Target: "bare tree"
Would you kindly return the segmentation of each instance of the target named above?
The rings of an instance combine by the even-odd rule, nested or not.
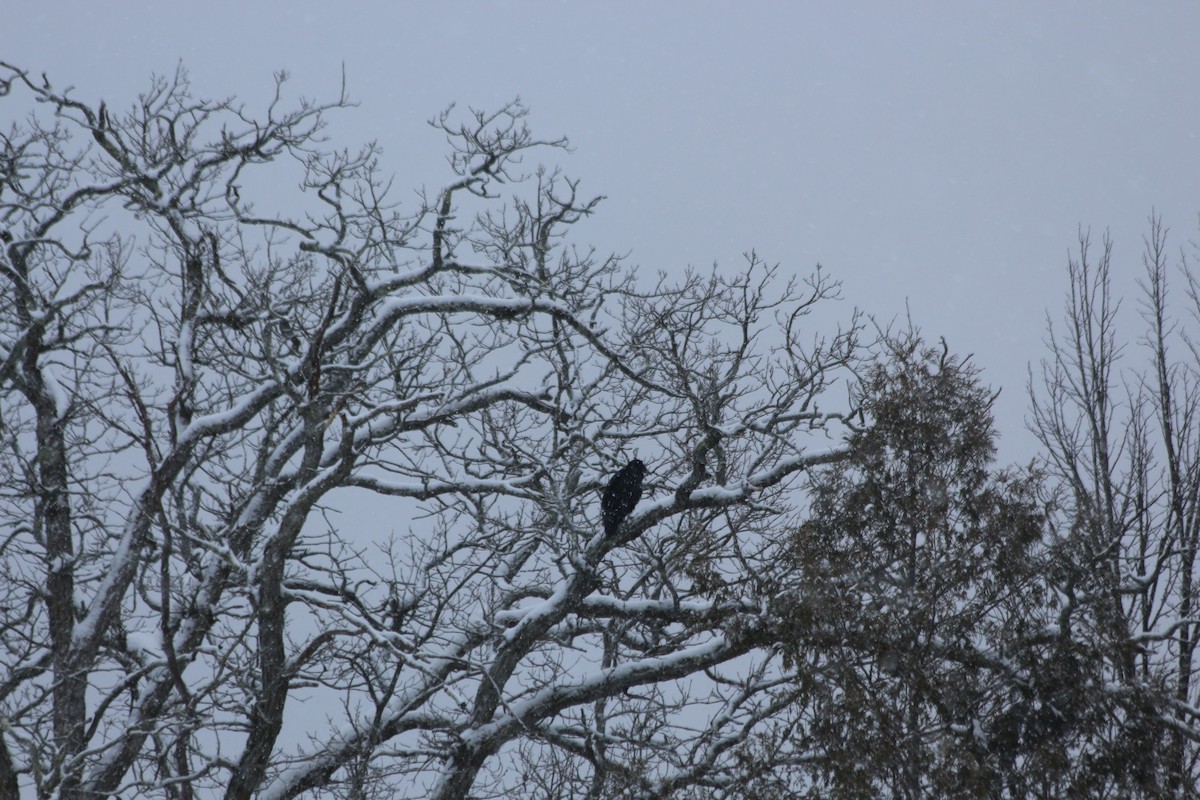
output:
[[[286,104],[281,74],[275,99],[257,116],[236,102],[195,99],[183,73],[160,79],[126,111],[89,103],[19,68],[0,63],[3,102],[36,106],[0,137],[0,586],[0,798],[28,788],[40,797],[485,797],[531,787],[515,764],[562,763],[557,793],[658,796],[722,778],[737,745],[776,710],[778,630],[790,622],[762,578],[789,521],[788,488],[803,471],[844,457],[843,416],[817,406],[858,353],[856,324],[822,339],[803,329],[805,315],[838,288],[819,271],[804,283],[787,281],[753,255],[742,271],[649,282],[565,238],[599,201],[580,197],[577,182],[523,160],[567,143],[533,136],[521,104],[434,119],[449,145],[450,182],[407,209],[395,201],[377,147],[336,150],[321,139],[324,117],[349,102]],[[598,500],[607,477],[636,451],[649,465],[645,500],[612,536],[603,535]],[[283,198],[275,188],[297,183],[300,196]]]
[[[1119,302],[1112,285],[1112,243],[1105,237],[1098,259],[1087,234],[1080,235],[1078,253],[1069,264],[1070,291],[1063,327],[1050,327],[1050,359],[1045,363],[1041,392],[1035,397],[1033,424],[1045,447],[1047,468],[1062,484],[1063,509],[1051,580],[1061,600],[1059,632],[1076,643],[1081,662],[1098,667],[1089,681],[1067,674],[1066,683],[1088,687],[1091,707],[1111,710],[1091,726],[1075,762],[1084,773],[1088,764],[1126,767],[1109,773],[1121,795],[1180,796],[1194,791],[1200,776],[1200,693],[1195,683],[1197,606],[1196,556],[1200,525],[1200,357],[1194,326],[1200,319],[1200,298],[1196,276],[1181,253],[1175,278],[1184,289],[1167,297],[1171,266],[1165,226],[1153,215],[1145,242],[1140,310],[1145,326],[1138,342],[1120,337]]]

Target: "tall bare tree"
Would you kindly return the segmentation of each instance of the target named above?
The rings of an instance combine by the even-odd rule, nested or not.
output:
[[[1097,667],[1088,681],[1067,675],[1069,684],[1086,688],[1090,706],[1112,711],[1089,728],[1091,741],[1081,743],[1075,762],[1082,774],[1093,764],[1101,774],[1114,764],[1128,766],[1111,774],[1122,795],[1193,796],[1200,777],[1200,687],[1196,687],[1197,597],[1196,553],[1200,528],[1200,352],[1196,326],[1200,319],[1200,293],[1195,272],[1182,252],[1173,267],[1162,220],[1153,216],[1145,242],[1139,311],[1145,327],[1137,341],[1121,335],[1119,297],[1112,284],[1112,243],[1106,236],[1098,255],[1088,235],[1080,235],[1078,251],[1069,264],[1070,293],[1062,325],[1049,328],[1050,355],[1034,405],[1034,427],[1045,447],[1047,467],[1062,485],[1062,513],[1052,581],[1061,600],[1060,628],[1078,644],[1081,662]]]
[[[443,113],[432,122],[449,144],[450,180],[409,207],[396,202],[377,147],[340,151],[322,141],[323,120],[349,101],[287,103],[281,75],[275,99],[257,115],[233,100],[196,99],[183,73],[160,79],[128,109],[83,100],[16,66],[0,64],[0,94],[9,109],[33,108],[0,136],[0,686],[0,798],[31,790],[39,797],[456,797],[501,795],[530,778],[509,764],[564,763],[579,795],[665,794],[726,775],[735,745],[772,714],[778,629],[787,623],[762,579],[789,518],[789,488],[804,471],[847,454],[834,384],[858,354],[856,323],[822,338],[803,326],[807,313],[837,290],[819,270],[806,282],[787,281],[753,255],[743,270],[649,281],[565,238],[597,205],[560,173],[525,163],[567,142],[534,137],[519,103],[492,112]],[[636,452],[649,466],[645,500],[611,537],[603,535],[598,500],[607,477]]]

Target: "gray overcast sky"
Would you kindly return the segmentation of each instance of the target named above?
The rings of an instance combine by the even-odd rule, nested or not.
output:
[[[945,335],[956,352],[973,352],[991,384],[1004,389],[999,406],[1006,458],[1026,458],[1032,447],[1023,431],[1025,364],[1043,357],[1044,311],[1062,308],[1065,260],[1080,223],[1114,234],[1121,290],[1134,287],[1146,217],[1154,207],[1173,229],[1175,247],[1200,238],[1200,4],[1194,2],[816,3],[615,2],[259,3],[246,2],[160,3],[7,0],[0,30],[0,57],[75,87],[80,97],[124,106],[145,88],[148,77],[185,63],[199,93],[260,101],[271,86],[272,70],[288,69],[295,93],[331,98],[344,71],[360,108],[341,115],[332,131],[342,146],[377,138],[401,185],[438,184],[445,175],[440,139],[422,123],[450,102],[490,108],[519,94],[532,108],[535,132],[569,136],[577,151],[558,162],[589,191],[610,198],[578,234],[604,251],[630,252],[630,262],[652,271],[721,263],[734,268],[749,248],[802,274],[819,261],[845,283],[845,300],[887,320],[910,313],[929,336]]]

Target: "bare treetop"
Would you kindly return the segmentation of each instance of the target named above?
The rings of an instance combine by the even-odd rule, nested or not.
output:
[[[573,241],[572,229],[598,207],[556,169],[539,165],[567,142],[535,137],[519,101],[492,112],[444,112],[432,121],[450,147],[448,182],[412,208],[398,203],[375,146],[342,151],[321,139],[325,116],[349,105],[345,92],[333,102],[288,101],[283,82],[263,112],[192,97],[184,72],[156,81],[131,107],[87,102],[11,65],[2,65],[4,103],[38,102],[0,141],[0,281],[0,420],[4,581],[3,792],[32,785],[40,796],[293,797],[309,790],[334,796],[463,796],[510,790],[519,779],[493,756],[527,744],[592,764],[594,779],[654,791],[732,768],[725,747],[771,709],[769,580],[772,552],[790,505],[783,490],[797,473],[842,457],[846,393],[828,391],[857,356],[856,324],[820,337],[801,324],[810,307],[837,292],[825,275],[790,283],[754,255],[740,271],[651,283]],[[653,480],[618,537],[604,537],[599,496],[607,476],[636,449],[651,463]],[[638,773],[648,741],[707,753],[687,771],[667,757]],[[717,710],[705,719],[678,717],[688,701],[671,682],[688,675]],[[364,489],[379,498],[383,519],[354,513]],[[722,672],[722,664],[752,654],[760,667]],[[729,567],[718,586],[696,560]]]

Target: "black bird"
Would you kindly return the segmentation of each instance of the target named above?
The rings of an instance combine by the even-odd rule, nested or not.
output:
[[[614,536],[624,519],[634,510],[642,495],[642,485],[646,470],[645,464],[636,457],[611,478],[603,494],[601,505],[605,536],[610,537]]]

